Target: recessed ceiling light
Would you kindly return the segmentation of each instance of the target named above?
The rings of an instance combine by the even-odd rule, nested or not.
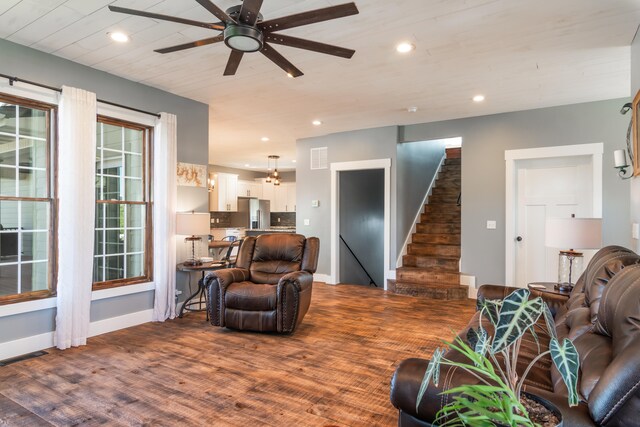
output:
[[[403,42],[399,44],[396,47],[397,52],[402,53],[408,53],[414,50],[416,46],[411,43],[407,42]]]
[[[472,98],[474,102],[481,102],[485,100],[485,96],[480,94],[476,95]]]
[[[124,43],[130,41],[130,37],[126,34],[122,32],[110,32],[112,33],[108,33],[110,37],[112,40],[120,43]]]
[[[262,137],[261,140],[263,142],[268,142],[270,139],[267,137]]]
[[[292,159],[292,163],[296,163],[298,161],[294,159],[293,161]]]
[[[412,107],[408,107],[407,110],[409,113],[416,113],[418,110],[418,108],[414,106]]]
[[[313,120],[312,123],[314,126],[320,126],[322,123],[322,121],[318,120]]]
[[[250,164],[246,164],[243,166],[247,167],[250,167]]]

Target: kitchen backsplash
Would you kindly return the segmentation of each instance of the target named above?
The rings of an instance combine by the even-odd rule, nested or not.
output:
[[[231,212],[211,212],[211,228],[229,228],[231,225]]]
[[[276,226],[285,226],[296,227],[296,212],[279,212],[277,213],[271,213],[271,226],[275,227]]]

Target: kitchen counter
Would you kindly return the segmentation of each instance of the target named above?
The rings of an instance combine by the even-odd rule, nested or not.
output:
[[[246,231],[245,232],[247,236],[257,236],[262,234],[277,233],[296,233],[296,229],[294,228],[280,228],[276,227],[276,228],[251,229],[246,229]]]

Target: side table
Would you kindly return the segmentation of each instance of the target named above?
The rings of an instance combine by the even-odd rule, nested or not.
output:
[[[206,319],[208,322],[209,318],[208,311],[206,310],[207,298],[206,289],[204,284],[205,272],[219,270],[227,267],[227,262],[214,262],[212,263],[203,263],[202,265],[194,266],[186,266],[182,263],[177,265],[177,270],[183,272],[187,272],[191,278],[191,272],[202,272],[202,276],[198,281],[198,287],[196,291],[186,299],[179,311],[178,318],[182,318],[185,310],[190,311],[206,311]],[[192,308],[195,304],[199,308]],[[205,307],[201,308],[204,302]],[[197,296],[198,300],[194,300]]]
[[[533,282],[526,285],[530,291],[536,291],[542,293],[557,295],[562,296],[569,298],[571,292],[563,290],[556,289],[557,282]]]

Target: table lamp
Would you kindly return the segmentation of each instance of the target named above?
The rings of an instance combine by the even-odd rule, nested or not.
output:
[[[546,220],[545,243],[547,247],[557,248],[561,249],[559,253],[558,280],[557,289],[564,291],[571,291],[574,285],[573,279],[582,273],[583,261],[583,253],[576,251],[576,249],[597,249],[601,247],[602,241],[602,220],[597,218],[575,218],[573,214],[571,218],[550,218]]]
[[[176,234],[189,236],[185,238],[185,242],[191,242],[191,257],[182,263],[187,266],[195,266],[202,265],[202,261],[196,257],[195,246],[196,241],[201,241],[203,235],[208,235],[210,231],[210,213],[200,213],[190,212],[188,213],[177,213],[176,230]]]

